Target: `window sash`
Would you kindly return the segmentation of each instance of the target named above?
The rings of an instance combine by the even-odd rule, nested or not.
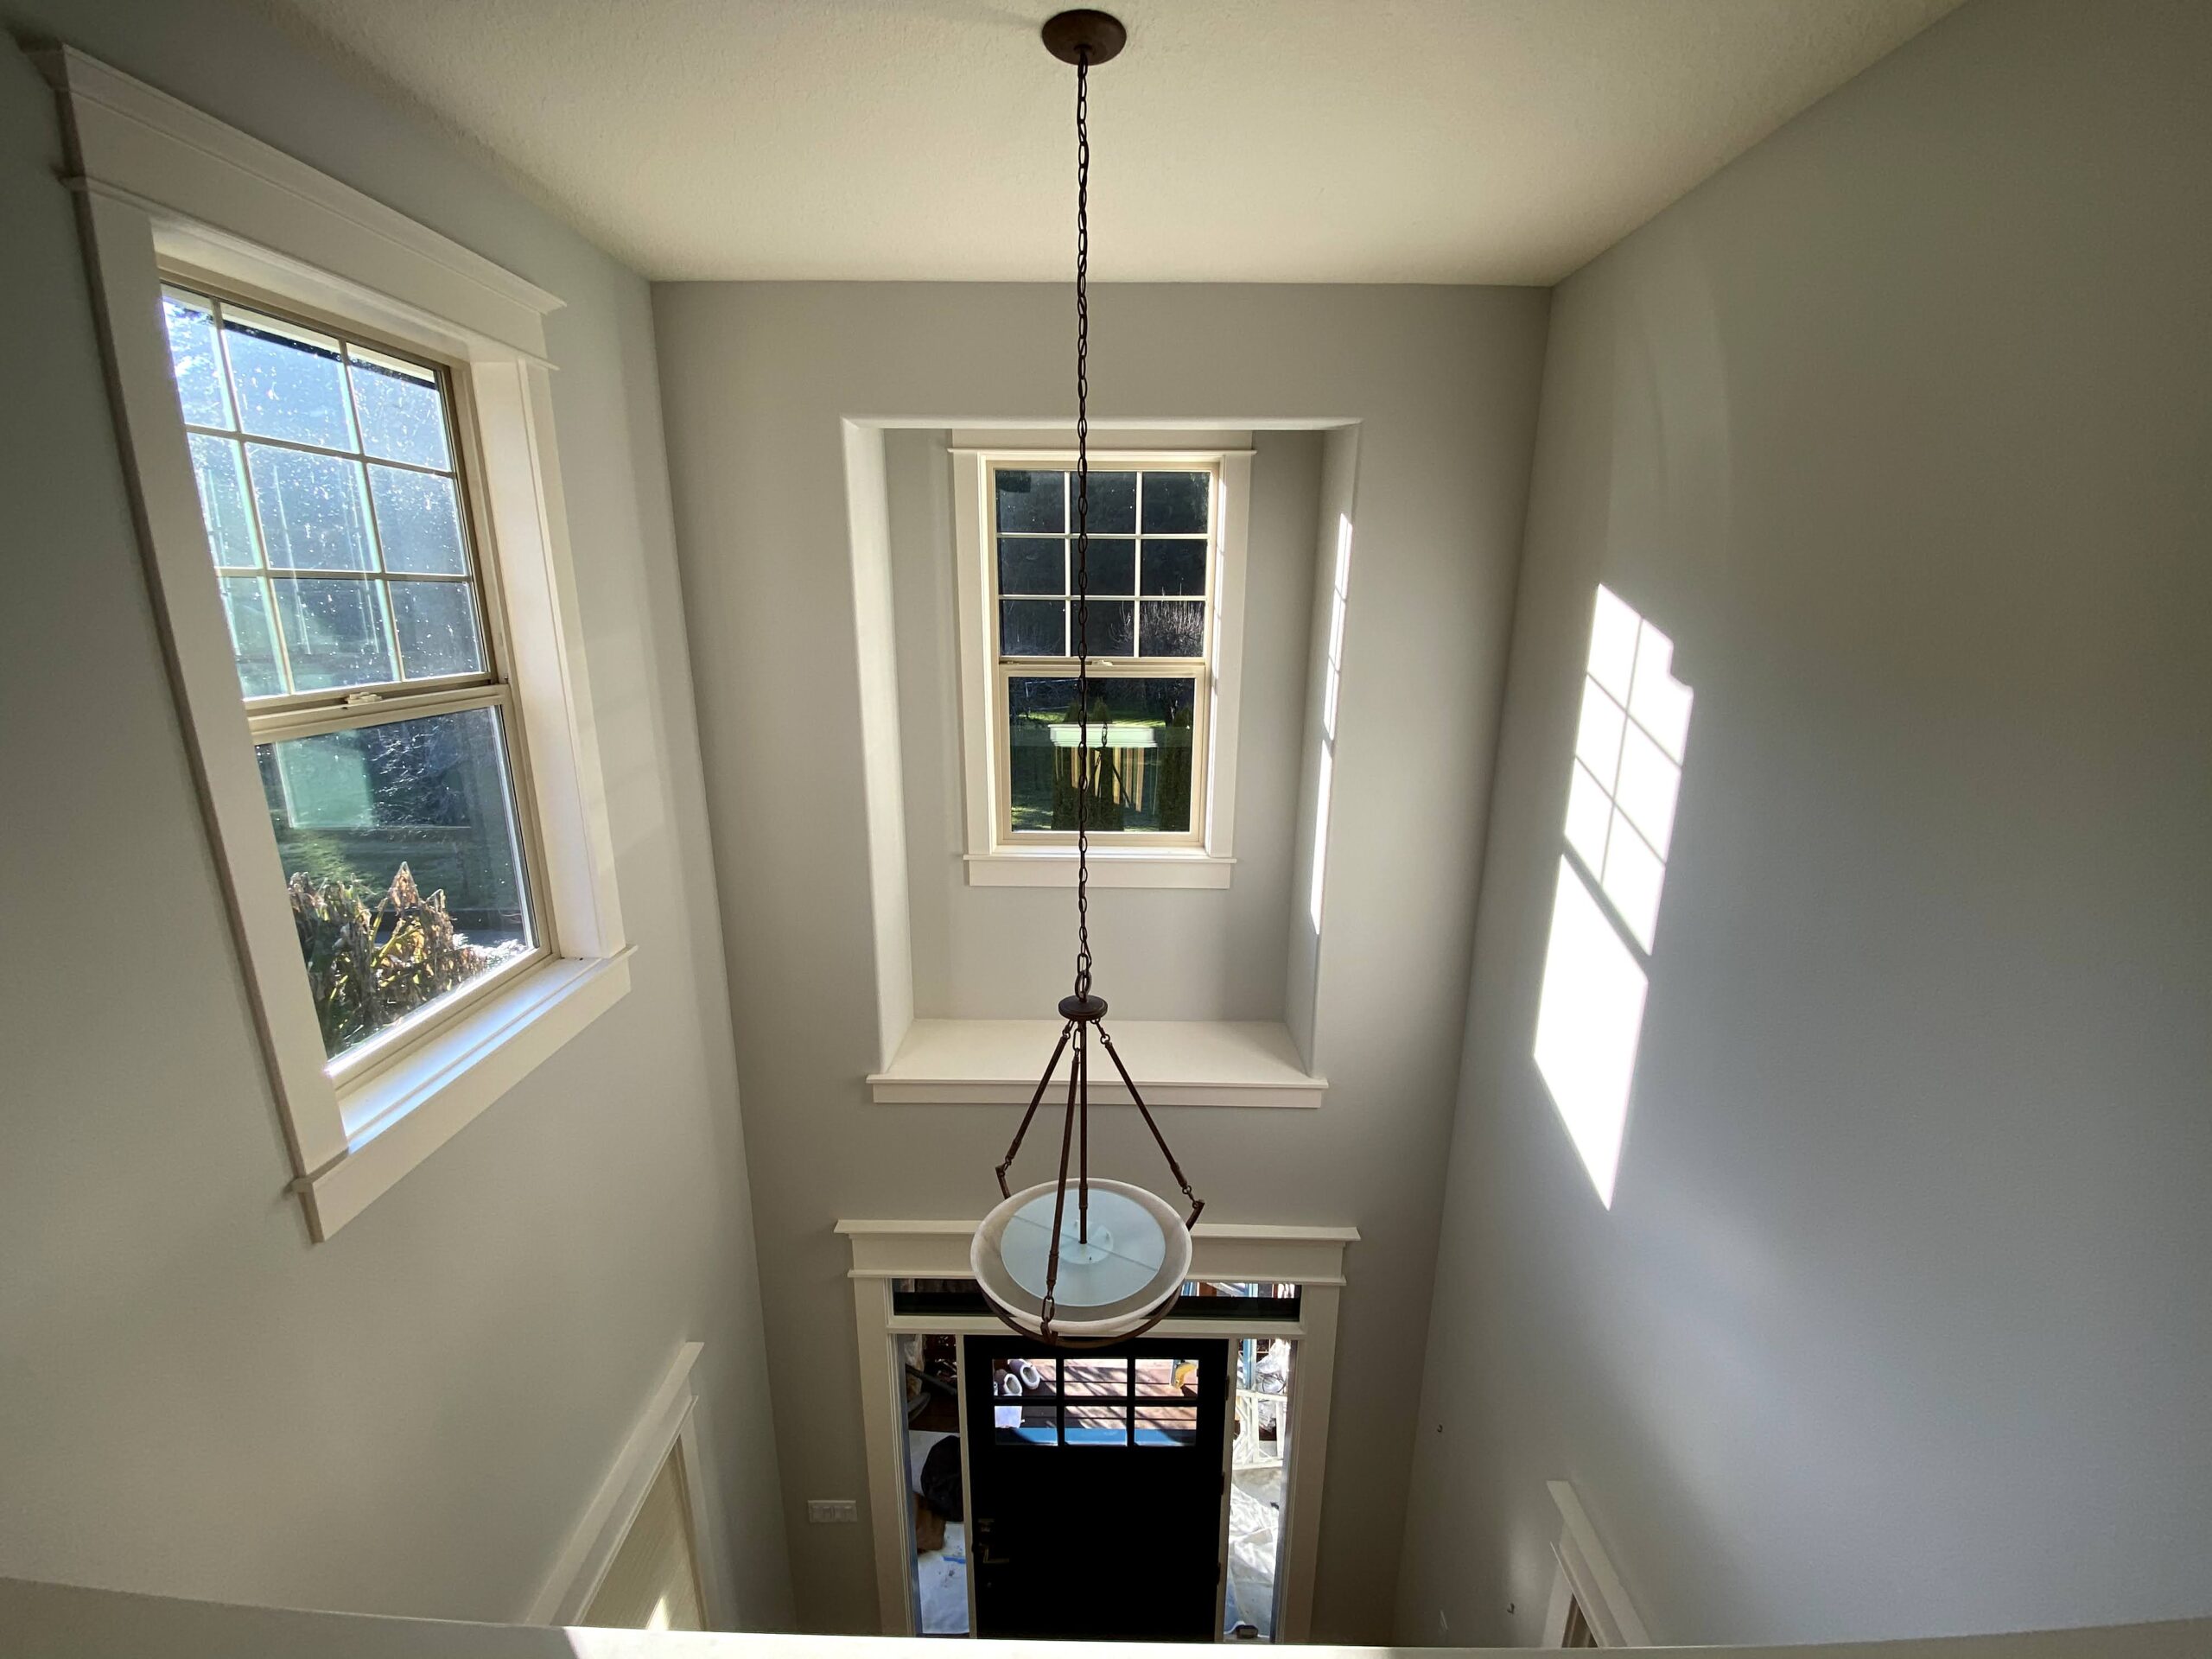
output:
[[[486,998],[505,989],[534,966],[559,957],[557,920],[543,897],[538,873],[544,868],[531,780],[526,769],[518,718],[508,686],[490,685],[331,709],[305,709],[272,715],[249,722],[254,746],[489,708],[498,709],[508,774],[507,789],[521,867],[517,874],[533,939],[528,950],[325,1062],[323,1073],[342,1090],[378,1075]],[[283,874],[281,861],[275,868],[281,886]]]
[[[1090,594],[1091,603],[1126,601],[1133,605],[1132,645],[1139,649],[1128,655],[1092,654],[1093,665],[1109,665],[1117,676],[1140,664],[1177,664],[1187,673],[1193,664],[1211,664],[1216,652],[1223,511],[1221,467],[1218,459],[1110,453],[1091,458],[1091,472],[1182,474],[1204,473],[1209,477],[1208,528],[1203,531],[1147,532],[1141,529],[1141,508],[1131,531],[1090,531],[1092,541],[1130,541],[1135,550],[1130,594]],[[1006,532],[1013,539],[1057,540],[1065,543],[1069,559],[1064,594],[1007,594],[1001,589],[1000,533],[996,522],[997,477],[1001,471],[1074,471],[1076,455],[1064,451],[990,457],[983,467],[982,542],[988,572],[989,651],[993,664],[1017,663],[1046,669],[1077,661],[1073,653],[1028,656],[1006,653],[1001,645],[1002,601],[1076,603],[1073,554],[1076,535],[1071,510],[1068,530],[1059,532]],[[1140,655],[1144,603],[1202,602],[1205,649],[1194,656],[1173,657]],[[1205,548],[1204,586],[1196,594],[1147,594],[1142,592],[1142,554],[1146,542],[1201,543]],[[1074,643],[1072,611],[1068,616],[1069,644]]]
[[[258,740],[263,720],[296,710],[337,709],[369,697],[385,709],[467,687],[508,684],[512,677],[510,643],[488,513],[479,480],[483,468],[477,418],[466,367],[343,315],[325,312],[220,277],[172,258],[157,262],[161,286],[263,315],[419,367],[435,374],[443,409],[451,470],[289,440],[245,431],[226,355],[225,382],[237,425],[228,429],[182,421],[186,433],[305,454],[332,456],[453,480],[461,525],[466,573],[388,575],[385,571],[271,567],[253,491],[245,494],[264,564],[253,568],[219,564],[210,548],[209,569],[219,578],[363,581],[385,588],[410,582],[459,583],[473,587],[473,604],[484,653],[484,668],[474,672],[386,681],[241,700]],[[396,667],[402,659],[387,598],[385,623],[386,643]],[[281,641],[282,620],[272,609],[270,626]]]
[[[1205,843],[1210,788],[1210,719],[1206,717],[1215,686],[1210,665],[1201,659],[1132,659],[1103,672],[1093,658],[1094,678],[1195,680],[1197,706],[1193,709],[1190,828],[1184,831],[1091,829],[1094,845],[1103,837],[1109,847],[1191,847]],[[1075,659],[1068,658],[1054,667],[1045,659],[1010,659],[998,664],[994,671],[993,732],[998,833],[1001,843],[1027,847],[1075,846],[1077,836],[1072,831],[1016,830],[1012,823],[1011,679],[1073,677]]]

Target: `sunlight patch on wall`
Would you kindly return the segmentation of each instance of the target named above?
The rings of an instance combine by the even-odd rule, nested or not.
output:
[[[1692,704],[1692,691],[1672,676],[1673,641],[1602,585],[1597,590],[1590,649],[1569,783],[1561,859],[1536,1024],[1534,1058],[1601,1200],[1610,1208],[1616,1183]]]
[[[1316,934],[1320,931],[1325,885],[1325,862],[1349,578],[1353,531],[1350,518],[1340,513],[1330,600],[1330,621],[1324,673],[1321,741],[1309,896],[1309,916]]]

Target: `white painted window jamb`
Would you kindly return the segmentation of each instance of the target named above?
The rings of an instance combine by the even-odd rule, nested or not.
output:
[[[1564,1640],[1569,1601],[1578,1605],[1599,1646],[1639,1648],[1652,1645],[1649,1636],[1572,1484],[1551,1480],[1547,1487],[1561,1515],[1561,1530],[1554,1551],[1557,1571],[1546,1618],[1544,1646],[1559,1647]]]

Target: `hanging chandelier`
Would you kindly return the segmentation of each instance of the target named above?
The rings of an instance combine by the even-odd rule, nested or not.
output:
[[[1019,1332],[1059,1347],[1101,1346],[1140,1334],[1164,1318],[1189,1275],[1193,1252],[1190,1229],[1203,1210],[1103,1023],[1109,1005],[1093,992],[1087,885],[1093,743],[1088,646],[1088,176],[1087,85],[1090,68],[1115,58],[1127,40],[1123,24],[1105,12],[1081,9],[1058,13],[1043,25],[1042,40],[1054,57],[1075,67],[1077,141],[1075,581],[1077,659],[1077,938],[1072,992],[1058,1004],[1064,1027],[996,1175],[1002,1200],[981,1224],[971,1246],[971,1264],[979,1287],[998,1316]],[[1089,1068],[1094,1044],[1104,1052],[1161,1152],[1189,1209],[1185,1217],[1144,1187],[1089,1176]],[[1068,1058],[1067,1099],[1057,1180],[1013,1192],[1007,1177],[1064,1056]]]

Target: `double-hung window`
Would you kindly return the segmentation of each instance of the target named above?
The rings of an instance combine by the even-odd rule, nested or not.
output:
[[[1231,555],[1240,549],[1245,455],[1109,454],[1094,457],[1088,480],[1088,583],[1080,582],[1077,481],[1071,455],[1048,453],[975,455],[975,534],[963,548],[963,586],[976,600],[969,671],[970,864],[998,860],[1034,869],[1065,861],[1076,839],[1079,772],[1087,735],[1090,763],[1088,823],[1101,867],[1188,872],[1211,861],[1225,871],[1234,730],[1233,666],[1241,575]],[[1089,709],[1078,707],[1077,652],[1088,645]]]
[[[118,423],[172,681],[300,1193],[314,1236],[327,1238],[624,996],[629,975],[553,423],[543,318],[562,302],[454,242],[167,95],[65,48],[39,54],[60,99]]]
[[[543,925],[531,899],[530,815],[519,810],[504,649],[486,588],[450,378],[439,365],[338,330],[172,283],[162,292],[163,319],[205,525],[302,959],[327,1055],[342,1077],[546,952]]]

